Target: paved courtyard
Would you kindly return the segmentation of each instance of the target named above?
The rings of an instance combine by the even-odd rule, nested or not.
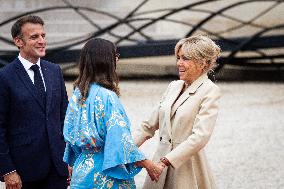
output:
[[[215,130],[213,135],[206,149],[210,165],[214,172],[219,189],[280,189],[284,188],[284,119],[283,115],[284,111],[284,83],[278,83],[238,82],[228,83],[220,82],[219,84],[223,95],[220,102],[220,111]],[[151,80],[151,81],[132,80],[128,81],[122,81],[120,85],[121,89],[121,99],[132,122],[132,129],[139,127],[140,122],[145,118],[150,115],[152,108],[158,101],[161,95],[166,88],[170,81]],[[154,138],[145,143],[141,148],[149,158],[153,155],[155,147],[157,144],[157,137]],[[142,171],[135,179],[137,184],[137,188],[141,188],[146,172]],[[71,81],[66,83],[69,95],[71,93],[72,87]]]
[[[248,83],[240,82],[225,83],[221,82],[219,85],[223,93],[220,103],[220,111],[215,130],[213,135],[206,149],[210,165],[214,172],[219,189],[284,189],[284,115],[284,83],[256,83],[252,82]],[[123,81],[120,83],[121,93],[121,99],[124,106],[132,123],[132,129],[137,128],[142,120],[150,115],[153,106],[158,102],[160,97],[166,88],[170,81],[146,81],[132,80],[130,81]],[[141,147],[143,151],[149,158],[153,155],[155,147],[157,144],[157,138],[153,138],[146,143]],[[137,184],[137,188],[141,188],[146,174],[143,170],[135,179]],[[67,83],[68,91],[73,88],[69,82]]]

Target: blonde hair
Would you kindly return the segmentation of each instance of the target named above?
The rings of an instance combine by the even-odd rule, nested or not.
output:
[[[187,58],[196,60],[198,62],[205,62],[206,64],[206,68],[203,72],[208,72],[208,71],[213,69],[216,65],[216,61],[217,59],[220,55],[221,50],[219,46],[212,40],[209,37],[201,35],[196,35],[198,36],[194,36],[182,39],[176,44],[175,49],[175,56],[177,57],[180,50],[180,48],[183,52],[185,57]]]

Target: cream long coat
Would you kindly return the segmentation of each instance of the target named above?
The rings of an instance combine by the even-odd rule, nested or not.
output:
[[[165,156],[170,162],[172,166],[165,168],[157,184],[151,180],[147,174],[143,189],[215,189],[216,187],[209,167],[205,155],[203,148],[207,143],[213,131],[217,116],[218,110],[218,101],[220,97],[220,89],[204,74],[191,84],[178,99],[178,97],[184,85],[184,81],[180,80],[171,82],[163,96],[159,104],[151,115],[149,120],[142,122],[142,126],[133,134],[135,142],[139,146],[148,139],[154,136],[155,131],[159,129],[159,140],[158,148],[154,156],[153,161],[158,162],[160,158]]]

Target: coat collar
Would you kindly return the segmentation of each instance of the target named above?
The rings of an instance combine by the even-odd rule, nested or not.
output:
[[[171,105],[170,118],[174,115],[178,108],[189,98],[191,94],[194,94],[197,90],[208,78],[207,74],[203,74],[188,87],[184,92],[184,93],[179,96],[180,92],[181,93],[184,83],[185,82],[180,82],[179,86],[178,87],[179,90],[175,90],[177,91],[177,94],[175,94],[176,98],[174,100]]]
[[[31,66],[35,65],[35,64],[22,57],[20,53],[19,52],[18,58],[24,67],[26,71],[30,69]],[[38,65],[40,69],[42,69],[41,66],[40,62],[40,58],[39,58],[36,64],[37,65]]]
[[[192,94],[196,92],[196,91],[204,82],[205,81],[208,79],[207,73],[206,73],[202,75],[198,78],[191,84],[185,92],[189,92],[187,93]],[[184,82],[183,83],[184,85]]]

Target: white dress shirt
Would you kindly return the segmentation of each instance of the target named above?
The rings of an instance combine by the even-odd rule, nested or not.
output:
[[[24,67],[30,78],[33,83],[34,83],[34,72],[31,68],[32,64],[33,66],[34,64],[24,58],[19,54],[18,58],[19,58],[20,61]],[[41,68],[40,63],[40,58],[39,58],[36,64],[37,66],[38,64],[40,72],[44,85],[45,90],[46,92],[46,87],[44,79]]]

